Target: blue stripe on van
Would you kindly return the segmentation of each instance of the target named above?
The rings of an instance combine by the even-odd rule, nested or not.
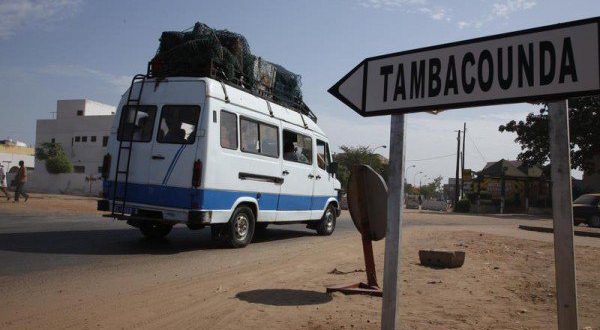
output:
[[[260,210],[274,211],[277,210],[283,211],[316,210],[324,210],[328,199],[336,196],[313,196],[291,195],[281,195],[269,193],[264,193],[237,191],[233,191],[210,189],[201,189],[185,188],[157,185],[128,183],[127,202],[152,205],[175,208],[191,209],[194,202],[200,209],[213,210],[217,210],[230,209],[238,198],[243,197],[250,197],[258,200]],[[112,199],[113,188],[113,181],[103,181],[103,188],[107,199]],[[124,185],[119,183],[118,194],[122,196]]]

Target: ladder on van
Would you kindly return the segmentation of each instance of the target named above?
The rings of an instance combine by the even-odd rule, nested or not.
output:
[[[147,76],[143,74],[137,74],[132,79],[131,85],[128,94],[127,101],[125,107],[129,112],[131,107],[134,107],[133,126],[128,132],[127,136],[121,136],[119,140],[119,146],[117,156],[116,169],[113,190],[112,211],[111,216],[121,215],[121,216],[125,215],[130,164],[135,128],[135,121],[136,121],[141,103],[141,99]],[[121,170],[120,166],[122,153],[126,153],[127,155],[125,170]],[[132,97],[135,82],[140,82],[139,92],[137,94],[137,98],[132,98]],[[124,186],[122,195],[118,195],[119,191],[119,180],[120,176],[124,176],[124,180],[122,182]],[[117,202],[121,203],[120,211],[117,211],[116,206]]]

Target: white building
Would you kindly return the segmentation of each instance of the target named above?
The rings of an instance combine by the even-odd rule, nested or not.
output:
[[[36,147],[40,147],[43,143],[52,142],[60,144],[72,163],[74,169],[73,173],[65,174],[51,174],[47,172],[44,161],[35,161],[36,172],[30,181],[29,188],[34,191],[53,193],[88,194],[96,195],[101,191],[102,185],[100,178],[100,174],[103,157],[106,153],[106,147],[115,112],[115,107],[86,99],[76,100],[57,100],[56,119],[43,119],[37,120],[36,131]]]

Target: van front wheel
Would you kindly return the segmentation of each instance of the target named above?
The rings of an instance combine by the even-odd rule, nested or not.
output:
[[[255,218],[254,214],[250,208],[246,206],[239,206],[234,212],[228,223],[227,241],[230,246],[236,248],[244,247],[252,241],[255,229]]]
[[[145,222],[140,224],[139,228],[141,232],[145,237],[153,239],[162,238],[169,234],[173,226],[156,222]]]
[[[326,209],[321,220],[317,223],[316,229],[317,233],[322,236],[328,236],[332,234],[335,228],[336,222],[336,214],[333,205],[329,205]]]

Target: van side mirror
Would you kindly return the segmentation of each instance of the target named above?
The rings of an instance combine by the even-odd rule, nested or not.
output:
[[[332,162],[328,164],[327,172],[332,175],[337,174],[338,168],[338,163],[336,162]]]

